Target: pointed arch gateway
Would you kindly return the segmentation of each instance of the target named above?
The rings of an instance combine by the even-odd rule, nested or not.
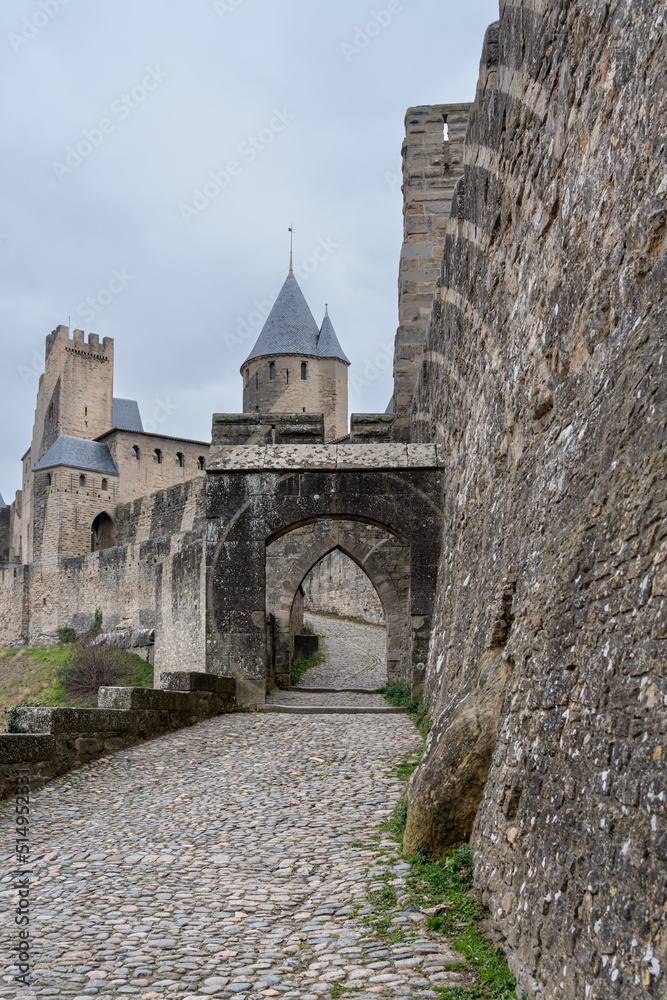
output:
[[[297,527],[266,545],[266,608],[273,621],[273,677],[266,678],[271,682],[288,685],[296,621],[294,611],[301,585],[315,567],[328,555],[338,551],[350,558],[365,574],[378,596],[384,616],[386,629],[386,663],[388,680],[410,682],[410,560],[409,547],[386,529],[355,520],[318,521]]]

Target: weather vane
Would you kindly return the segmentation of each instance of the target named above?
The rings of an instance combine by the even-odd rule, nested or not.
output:
[[[294,232],[293,223],[291,223],[288,229],[290,236],[290,263],[289,274],[293,276],[293,236]]]

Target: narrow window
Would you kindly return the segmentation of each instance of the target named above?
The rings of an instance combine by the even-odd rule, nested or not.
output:
[[[137,460],[141,459],[140,458],[140,450],[139,446],[135,445],[134,445],[132,449],[132,453],[134,458]]]
[[[86,479],[85,475],[80,475],[79,480],[79,487],[81,488],[85,488],[86,484]]]
[[[156,448],[154,452],[154,458],[157,463],[158,464],[162,464],[162,451],[158,448]]]
[[[206,467],[206,461],[204,456],[200,456],[198,459],[198,468],[203,471]]]
[[[183,468],[185,465],[185,458],[183,453],[177,451],[177,455],[176,455],[179,467]]]
[[[50,487],[52,482],[52,478],[50,473],[47,473],[46,479],[46,483],[48,487]]]
[[[286,369],[286,383],[289,384],[289,369]]]
[[[269,378],[271,381],[275,380],[275,363],[270,361],[269,366]]]
[[[50,421],[53,417],[53,404],[51,403],[48,408],[48,418]]]
[[[87,416],[88,414],[88,409],[87,405],[84,409],[84,415]]]
[[[105,478],[103,478],[101,484],[101,490],[104,491],[108,491],[108,480]]]
[[[258,372],[256,372],[256,391],[258,388]]]
[[[445,114],[443,117],[443,141],[448,143],[449,139],[449,134],[447,118]]]
[[[301,366],[301,379],[306,381],[307,377],[307,363],[302,361]]]

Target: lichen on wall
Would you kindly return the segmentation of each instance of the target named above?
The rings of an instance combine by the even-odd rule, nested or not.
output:
[[[660,998],[666,987],[667,781],[663,764],[666,716],[667,558],[665,439],[667,172],[666,8],[659,0],[506,0],[499,23],[489,28],[464,150],[464,176],[457,186],[413,412],[413,440],[441,442],[447,481],[443,550],[426,683],[436,724],[411,788],[406,844],[436,850],[472,832],[476,879],[520,986],[532,998]]]

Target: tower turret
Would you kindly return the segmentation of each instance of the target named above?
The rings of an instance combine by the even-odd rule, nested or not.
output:
[[[251,352],[241,367],[243,382],[243,412],[320,412],[324,414],[325,440],[334,440],[347,434],[347,370],[350,364],[337,339],[327,308],[321,328],[317,324],[291,269]]]

